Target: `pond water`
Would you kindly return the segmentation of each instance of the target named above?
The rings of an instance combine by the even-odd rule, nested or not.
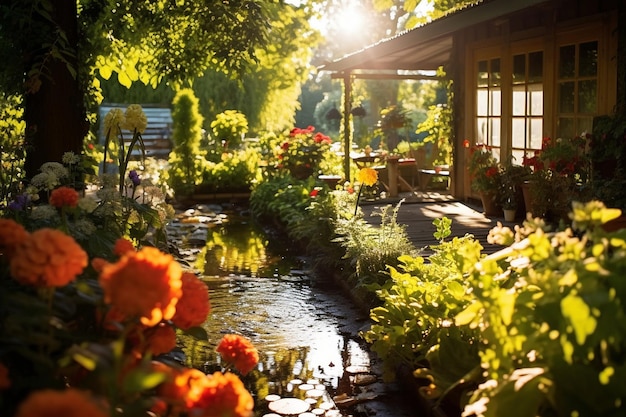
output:
[[[260,355],[259,365],[243,379],[255,399],[255,416],[299,415],[305,417],[316,415],[331,416],[354,415],[354,410],[347,411],[349,405],[353,403],[367,400],[377,396],[365,387],[378,378],[371,374],[371,358],[357,332],[367,324],[367,315],[353,306],[333,281],[312,275],[305,260],[292,254],[289,247],[274,239],[270,240],[243,215],[235,211],[226,214],[219,211],[219,206],[200,206],[184,213],[171,233],[180,242],[178,249],[182,260],[199,272],[209,287],[211,313],[203,326],[209,335],[209,342],[199,342],[189,338],[184,339],[183,351],[193,366],[208,372],[220,369],[219,358],[213,350],[223,335],[229,333],[241,334],[253,342]]]

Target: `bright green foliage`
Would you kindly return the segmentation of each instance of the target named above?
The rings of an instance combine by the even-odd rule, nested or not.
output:
[[[205,161],[203,153],[200,149],[200,144],[202,137],[202,117],[198,111],[198,100],[191,89],[181,89],[174,98],[172,115],[173,125],[172,137],[174,145],[169,157],[170,168],[168,174],[168,182],[176,194],[184,195],[192,193],[196,185],[200,182]]]
[[[225,111],[217,115],[210,125],[213,135],[213,140],[224,143],[224,149],[236,149],[241,143],[244,136],[248,130],[248,123],[245,115],[235,110],[225,110]]]
[[[261,175],[259,168],[259,154],[257,149],[253,148],[248,148],[242,150],[222,153],[220,162],[207,162],[202,173],[202,180],[198,190],[201,193],[236,192],[249,192],[260,179]]]
[[[23,173],[23,160],[25,156],[25,124],[22,119],[23,110],[21,107],[21,100],[14,96],[9,98],[0,93],[0,207],[5,206],[9,201],[17,196],[19,183],[18,179],[22,177]]]
[[[371,226],[363,219],[362,214],[337,219],[335,225],[335,232],[338,236],[334,241],[340,244],[346,253],[344,257],[352,265],[354,273],[350,278],[354,284],[368,288],[372,292],[388,281],[389,277],[385,270],[388,265],[397,266],[399,262],[398,258],[403,255],[416,253],[415,248],[409,240],[404,225],[397,223],[397,214],[402,201],[394,207],[388,205],[373,213],[374,216],[380,216],[381,222],[378,227]]]
[[[456,319],[456,324],[463,328],[480,330],[480,356],[488,381],[473,393],[471,410],[483,410],[483,416],[544,416],[551,415],[610,416],[624,415],[626,361],[623,354],[626,348],[626,286],[623,279],[626,269],[626,230],[607,234],[601,226],[603,222],[619,215],[619,211],[605,209],[601,203],[592,202],[587,204],[575,203],[571,216],[575,228],[547,234],[540,224],[528,224],[514,233],[506,228],[494,229],[491,236],[498,241],[516,241],[513,245],[482,260],[468,277],[475,299]]]
[[[376,292],[383,304],[371,311],[372,327],[363,335],[373,348],[384,360],[386,377],[391,379],[399,367],[419,368],[431,363],[430,373],[439,389],[446,389],[479,364],[476,345],[471,343],[477,334],[473,331],[466,332],[454,325],[454,317],[471,302],[470,288],[465,276],[475,262],[479,260],[482,247],[471,235],[442,242],[431,248],[434,252],[427,260],[423,257],[401,256],[399,267],[389,267],[391,279]],[[441,239],[449,234],[450,219],[435,220],[438,231],[437,235]]]

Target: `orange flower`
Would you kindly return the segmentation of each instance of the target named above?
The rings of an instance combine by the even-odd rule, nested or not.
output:
[[[0,254],[6,254],[8,257],[13,255],[17,246],[25,241],[28,237],[28,233],[23,226],[11,219],[0,219]]]
[[[99,273],[103,270],[105,266],[109,264],[109,262],[102,258],[96,257],[91,260],[91,265],[94,270]]]
[[[193,405],[193,411],[199,411],[198,415],[205,417],[251,417],[254,404],[253,398],[247,390],[242,382],[235,374],[229,373],[223,374],[219,371],[207,377],[206,385],[204,386],[200,396]]]
[[[114,254],[120,257],[127,253],[128,252],[135,252],[135,248],[132,242],[127,239],[123,238],[118,238],[115,243],[113,250]]]
[[[378,172],[371,168],[366,167],[359,170],[357,177],[358,181],[368,186],[373,186],[378,180]]]
[[[71,388],[63,391],[45,390],[35,392],[28,397],[19,407],[15,417],[82,417],[86,416],[93,417],[107,417],[109,414],[95,403],[87,394],[76,389]]]
[[[5,365],[1,363],[0,364],[0,390],[8,389],[11,385],[11,381],[9,377],[9,372]]]
[[[207,286],[194,274],[186,271],[182,276],[182,296],[177,304],[176,312],[172,319],[173,323],[178,327],[182,329],[186,329],[203,324],[207,317],[210,311],[210,306],[208,290]]]
[[[110,303],[128,317],[140,317],[142,324],[149,326],[153,326],[163,320],[168,320],[172,318],[175,312],[177,302],[181,295],[181,277],[182,271],[180,266],[171,255],[165,254],[153,247],[146,247],[137,252],[127,253],[118,262],[105,266],[100,275],[100,283],[104,291],[105,302]]]
[[[236,369],[244,375],[254,368],[258,362],[259,358],[258,353],[256,349],[249,340],[241,336],[233,334],[228,334],[223,337],[216,349],[223,359],[230,364],[234,365]]]
[[[51,287],[57,287],[64,286],[75,279],[83,270],[87,266],[88,258],[84,250],[77,244],[73,238],[55,229],[42,228],[32,233],[22,244],[17,247],[10,264],[12,276],[19,282],[23,284]]]
[[[172,326],[161,322],[157,327],[148,330],[147,346],[146,350],[152,353],[153,356],[157,356],[172,351],[176,346],[176,332]]]
[[[165,373],[168,375],[168,379],[157,388],[157,394],[176,409],[187,407],[191,408],[195,403],[199,397],[206,382],[206,375],[197,369],[187,368],[180,370],[175,369],[163,364],[153,362],[154,371]]]
[[[63,186],[56,189],[51,192],[49,200],[50,205],[58,208],[67,207],[76,207],[79,199],[79,195],[77,191],[72,188]]]

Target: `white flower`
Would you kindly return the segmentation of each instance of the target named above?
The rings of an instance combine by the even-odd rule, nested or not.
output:
[[[35,175],[31,180],[31,186],[35,187],[37,190],[41,190],[50,191],[57,187],[60,183],[59,179],[54,173],[50,172],[42,172]]]
[[[88,219],[79,219],[71,225],[70,223],[70,228],[71,234],[75,237],[79,239],[86,239],[90,237],[96,230],[96,226]]]
[[[117,187],[118,183],[116,175],[106,173],[101,175],[99,179],[100,183],[103,188],[113,188]]]
[[[104,188],[97,191],[96,194],[99,199],[105,202],[117,201],[120,200],[120,196],[118,192],[113,188]]]
[[[40,220],[45,221],[52,221],[57,222],[59,219],[58,212],[56,208],[50,205],[43,205],[34,207],[31,213],[31,219],[36,221]]]
[[[62,157],[62,161],[63,163],[68,165],[72,165],[76,164],[80,162],[80,156],[77,155],[70,151],[71,152],[65,152]]]
[[[152,204],[157,204],[164,201],[164,195],[162,191],[159,187],[151,186],[149,186],[144,188],[144,196],[146,197],[146,201]]]
[[[39,196],[39,189],[33,185],[32,184],[28,186],[27,185],[25,192],[30,197],[30,201],[33,202],[38,201],[40,197]]]
[[[47,162],[42,165],[40,169],[42,173],[49,173],[54,175],[58,178],[63,178],[67,177],[69,173],[67,169],[61,163],[55,162]]]
[[[79,208],[87,213],[91,213],[96,209],[98,205],[98,201],[92,197],[88,196],[81,198],[78,202],[78,206]]]
[[[136,104],[130,104],[126,110],[125,115],[125,121],[121,123],[121,127],[130,131],[136,131],[140,133],[144,132],[147,126],[147,118],[140,105]]]

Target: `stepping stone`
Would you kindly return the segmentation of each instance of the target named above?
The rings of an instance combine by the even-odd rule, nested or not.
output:
[[[375,375],[369,374],[358,374],[354,376],[354,384],[360,386],[361,386],[369,385],[377,381],[377,377]]]
[[[282,398],[282,399],[268,403],[268,408],[274,412],[283,415],[297,415],[305,412],[309,410],[310,406],[308,403],[302,400],[294,398]]]

